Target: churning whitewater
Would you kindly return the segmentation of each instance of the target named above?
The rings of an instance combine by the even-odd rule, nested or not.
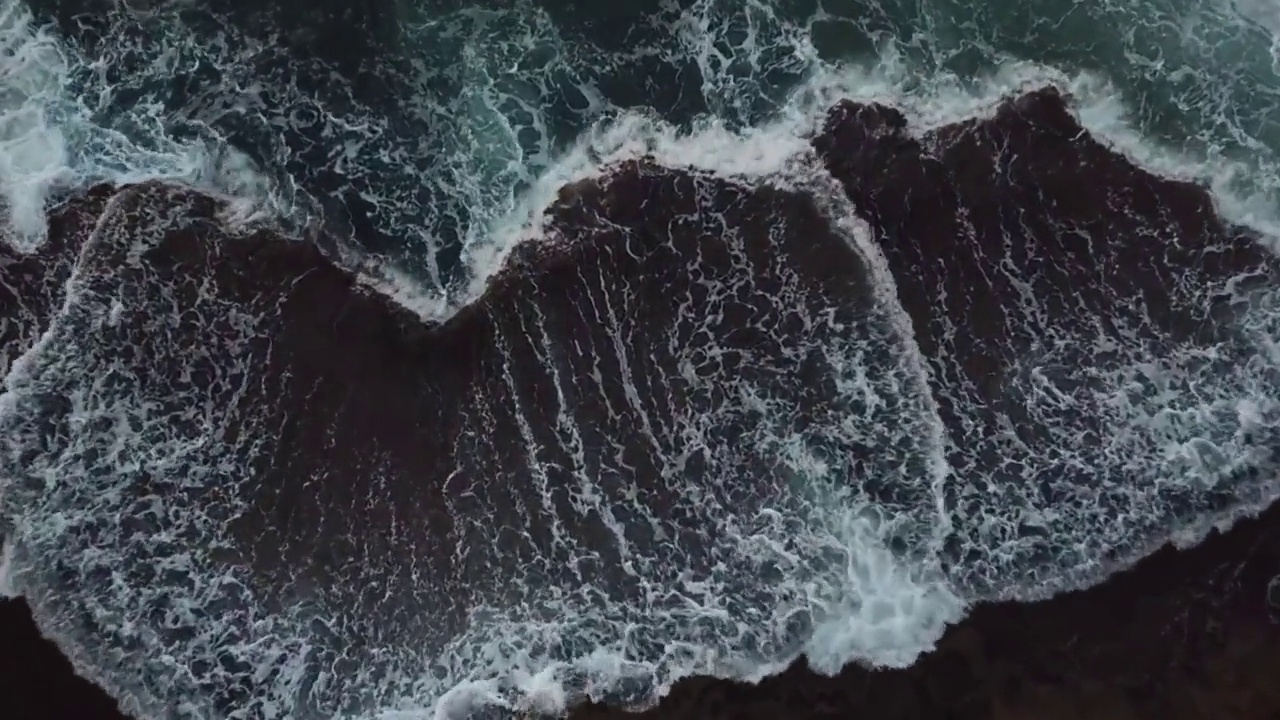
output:
[[[686,675],[760,679],[804,656],[822,673],[852,662],[908,666],[976,601],[1035,598],[1095,583],[1169,541],[1191,543],[1280,495],[1280,266],[1273,198],[1280,167],[1280,20],[1263,6],[1171,0],[1067,2],[619,2],[401,2],[299,6],[177,0],[0,0],[0,212],[3,216],[0,432],[0,591],[27,598],[40,625],[77,666],[139,718],[453,718],[527,711],[557,713],[585,698],[647,706]]]

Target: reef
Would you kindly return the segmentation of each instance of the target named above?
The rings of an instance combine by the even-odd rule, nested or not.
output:
[[[923,359],[953,472],[975,481],[946,488],[948,509],[1005,521],[960,523],[941,552],[947,575],[980,603],[909,669],[850,667],[830,678],[798,664],[755,685],[689,677],[640,717],[753,718],[1274,718],[1280,714],[1280,505],[1183,549],[1166,546],[1125,568],[1145,548],[1106,527],[1106,516],[1144,506],[1152,531],[1269,496],[1278,440],[1260,428],[1217,441],[1247,463],[1204,471],[1206,486],[1182,495],[1116,491],[1150,451],[1115,435],[1120,421],[1099,395],[1135,351],[1163,359],[1187,383],[1206,373],[1243,383],[1275,383],[1274,369],[1253,364],[1250,336],[1261,291],[1280,283],[1280,263],[1256,235],[1221,220],[1203,187],[1154,176],[1084,132],[1057,91],[1047,88],[1005,101],[989,116],[916,134],[895,108],[846,102],[834,107],[813,148],[870,232],[861,248],[809,191],[747,184],[637,159],[575,186],[548,209],[546,238],[516,247],[480,297],[444,323],[427,322],[376,293],[313,244],[260,228],[226,228],[217,200],[165,184],[96,188],[51,210],[49,242],[29,255],[5,248],[0,273],[4,370],[44,334],[61,352],[22,370],[29,417],[4,429],[13,437],[66,445],[66,399],[83,390],[58,362],[90,368],[94,392],[136,401],[165,422],[156,439],[211,438],[180,461],[225,474],[238,512],[216,520],[228,540],[199,560],[250,569],[271,611],[306,602],[376,611],[382,622],[362,622],[359,612],[316,635],[318,663],[353,675],[385,661],[386,630],[444,646],[476,604],[537,606],[541,590],[603,575],[609,601],[624,603],[723,560],[698,531],[718,506],[747,517],[785,493],[798,476],[758,434],[803,436],[824,451],[837,477],[873,477],[877,453],[830,430],[848,413],[873,413],[844,394],[837,353],[850,336],[912,345]],[[0,603],[0,684],[8,701],[39,709],[32,717],[113,717],[108,699],[35,634],[22,601]],[[86,520],[56,538],[68,560],[41,579],[51,594],[78,592],[74,584],[185,582],[165,569],[175,548],[142,543],[158,529],[136,513],[118,528]],[[60,620],[134,650],[111,670],[158,676],[146,643],[190,643],[183,626],[158,640],[96,625],[89,600]],[[250,683],[200,684],[247,674],[233,662],[211,674],[193,666],[190,683],[228,709],[247,705],[256,689]],[[1029,602],[1012,599],[1064,558],[1090,586]],[[140,470],[119,486],[123,503],[150,493],[204,493]],[[885,481],[862,491],[905,512],[932,502],[923,489]],[[910,332],[898,337],[871,279],[882,259]],[[83,564],[103,543],[135,548],[127,566]],[[1053,536],[1081,523],[1098,531],[1074,549],[1053,545]],[[583,703],[571,718],[637,717],[623,708]],[[642,548],[645,584],[624,571],[627,547]],[[215,608],[232,616],[250,601],[227,588]],[[91,468],[108,447],[60,448]],[[358,707],[316,692],[315,715]],[[1059,453],[1061,428],[1097,456]],[[7,491],[46,492],[35,471]],[[730,568],[766,583],[777,568]],[[249,638],[253,628],[236,624],[222,641]],[[55,697],[46,697],[45,677],[63,678]],[[577,487],[581,475],[598,478],[594,494]],[[924,529],[908,528],[899,540],[908,548]],[[1133,406],[1166,397],[1134,391]],[[70,292],[78,302],[50,327]],[[680,491],[701,485],[714,491],[693,499]],[[40,451],[18,459],[39,468]],[[63,504],[91,503],[69,491]]]

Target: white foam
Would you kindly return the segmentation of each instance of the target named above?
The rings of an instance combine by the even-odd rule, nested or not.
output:
[[[14,550],[12,544],[6,540],[0,542],[0,599],[18,597],[19,594],[12,580],[13,566],[12,568]]]
[[[45,231],[44,204],[50,186],[67,180],[70,174],[65,138],[44,99],[59,91],[66,78],[66,62],[55,38],[46,30],[34,27],[31,15],[19,0],[0,0],[0,200],[4,200],[0,210],[16,234],[13,238],[25,249],[43,242]]]
[[[161,117],[135,123],[135,128],[150,134],[133,138],[97,124],[92,115],[115,91],[107,85],[81,87],[74,85],[72,69],[85,63],[48,28],[38,26],[22,0],[0,0],[0,214],[14,232],[10,240],[26,251],[42,243],[46,232],[44,210],[52,191],[100,182],[126,184],[155,179],[177,181],[230,199],[227,219],[232,222],[254,222],[285,213],[289,205],[275,193],[273,186],[245,154],[231,148],[211,146],[200,140],[176,141],[166,135]],[[141,115],[160,111],[140,102],[134,110]]]
[[[1256,229],[1274,250],[1280,249],[1280,216],[1277,192],[1280,188],[1280,177],[1265,166],[1260,169],[1230,157],[1218,147],[1211,145],[1205,153],[1196,156],[1152,142],[1136,130],[1132,118],[1132,109],[1117,89],[1103,78],[1087,73],[1059,80],[1077,98],[1076,109],[1081,124],[1095,136],[1142,167],[1160,176],[1199,183],[1210,192],[1220,215],[1228,221]],[[1237,188],[1238,181],[1245,176],[1253,180],[1263,179],[1256,190],[1243,196]]]
[[[890,49],[875,68],[819,68],[774,121],[740,131],[719,120],[703,121],[684,131],[644,113],[624,112],[589,129],[551,164],[465,250],[473,281],[463,297],[451,299],[394,269],[368,268],[362,281],[425,318],[440,321],[477,296],[514,246],[545,238],[543,211],[564,185],[602,175],[619,162],[649,155],[664,165],[691,168],[753,184],[812,185],[817,169],[808,142],[830,104],[841,98],[889,103],[904,110],[915,132],[989,113],[1007,94],[1053,82],[1081,99],[1080,115],[1085,126],[1156,173],[1186,177],[1222,177],[1212,187],[1227,215],[1274,231],[1269,198],[1233,198],[1230,179],[1243,169],[1225,170],[1224,159],[1182,159],[1141,139],[1114,90],[1090,75],[1071,76],[1030,63],[1011,63],[975,87],[941,75],[923,86],[911,79],[907,61]],[[913,565],[886,550],[882,520],[839,497],[817,507],[808,531],[846,561],[832,576],[810,588],[811,608],[825,612],[801,649],[768,662],[749,662],[709,650],[668,666],[656,689],[661,696],[676,679],[691,674],[710,674],[755,681],[780,671],[802,651],[816,670],[833,674],[853,659],[894,667],[912,664],[965,611],[966,599],[937,577],[937,568]],[[13,34],[0,22],[0,37],[15,38],[29,62],[15,63],[23,89],[15,122],[0,129],[17,139],[13,145],[0,145],[5,197],[15,225],[35,233],[43,232],[42,208],[49,187],[86,175],[91,164],[70,152],[51,109],[65,106],[49,100],[66,60],[46,36],[28,26]],[[583,670],[603,688],[638,674],[621,643],[576,660],[573,669],[549,661],[502,656],[508,638],[498,626],[482,647],[460,649],[452,660],[476,662],[449,677],[457,682],[442,694],[438,685],[421,697],[423,707],[382,711],[378,718],[454,718],[477,706],[504,706],[520,711],[560,711],[568,701],[562,671]],[[237,197],[260,198],[268,190],[243,156],[228,163],[199,148],[189,148],[157,163],[151,154],[126,175],[207,178],[228,166],[233,170],[209,186],[233,186]],[[929,482],[935,495],[935,538],[947,534],[950,520],[941,503],[941,487],[949,480],[940,428],[936,422],[919,435],[932,450]],[[862,222],[852,219],[848,201],[818,195],[861,253],[874,261],[877,254]],[[12,575],[12,546],[6,546],[0,558],[0,593],[17,594]],[[240,223],[261,219],[262,204],[247,202],[230,205]],[[274,618],[263,622],[259,643],[284,642],[270,633],[293,620]],[[299,685],[297,655],[281,652],[287,676],[282,685]],[[489,670],[514,686],[518,697],[514,704],[495,679],[475,679]],[[0,0],[1,18],[22,17],[14,0]],[[797,448],[795,461],[817,469],[821,464]],[[924,374],[916,357],[908,375],[921,382]],[[0,400],[0,415],[13,411],[8,394]],[[708,68],[715,62],[709,50],[701,60]],[[268,705],[271,711],[284,713],[283,705]],[[13,372],[26,372],[22,360]]]
[[[630,111],[590,128],[522,193],[513,210],[490,224],[489,240],[473,248],[464,258],[470,270],[471,283],[459,304],[471,302],[483,292],[491,275],[499,270],[512,249],[521,242],[538,242],[545,238],[544,210],[554,201],[561,188],[605,175],[621,162],[649,157],[661,165],[707,171],[722,177],[744,179],[780,178],[809,152],[808,143],[799,130],[813,120],[790,117],[737,133],[720,120],[710,119],[698,123],[691,131],[684,131],[644,113]]]
[[[687,131],[642,112],[628,111],[591,127],[551,164],[519,198],[514,209],[489,225],[488,240],[471,249],[464,259],[470,269],[471,285],[458,304],[465,304],[478,296],[514,246],[522,242],[536,242],[545,237],[543,212],[563,187],[608,174],[619,162],[649,157],[661,165],[705,171],[723,177],[790,185],[799,167],[811,153],[810,138],[819,131],[829,108],[843,99],[892,105],[908,116],[912,133],[920,134],[944,125],[989,116],[1008,96],[1052,84],[1072,89],[1093,82],[1091,75],[1071,76],[1033,63],[1010,63],[978,85],[965,88],[958,79],[942,76],[909,92],[904,88],[913,82],[906,61],[889,49],[875,68],[818,66],[808,81],[792,93],[790,101],[768,122],[738,130],[717,118],[702,119]],[[1119,115],[1109,127],[1126,127]],[[1147,153],[1153,158],[1165,157],[1158,151]]]

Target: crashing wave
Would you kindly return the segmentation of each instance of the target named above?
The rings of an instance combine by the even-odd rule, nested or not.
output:
[[[29,598],[44,629],[133,713],[306,718],[434,711],[454,716],[491,706],[556,712],[582,698],[646,705],[691,673],[758,679],[805,653],[813,667],[831,673],[850,661],[910,665],[973,600],[1034,597],[1096,581],[1181,532],[1244,514],[1275,497],[1277,260],[1254,233],[1222,223],[1204,189],[1146,173],[1084,132],[1053,89],[1008,99],[989,116],[915,132],[893,107],[843,102],[784,174],[731,178],[642,158],[619,162],[565,186],[543,214],[541,236],[512,247],[479,296],[441,322],[427,321],[379,293],[316,243],[224,221],[225,201],[162,182],[96,190],[54,212],[50,245],[5,266],[16,360],[0,404],[10,585]]]

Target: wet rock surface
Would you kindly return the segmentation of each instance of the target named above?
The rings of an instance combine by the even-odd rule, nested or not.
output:
[[[184,326],[136,313],[100,332],[119,334],[119,347],[155,348],[150,358],[230,337],[254,383],[204,382],[226,438],[271,432],[270,446],[248,460],[264,480],[234,534],[254,542],[225,548],[224,561],[252,564],[284,604],[298,582],[313,590],[354,574],[373,596],[388,584],[418,585],[402,606],[383,608],[412,629],[429,617],[435,634],[472,601],[449,583],[420,584],[420,577],[457,579],[477,593],[517,592],[492,579],[532,563],[548,575],[592,572],[578,556],[559,557],[566,534],[589,546],[608,527],[572,522],[571,474],[543,479],[561,513],[528,513],[540,501],[500,478],[528,472],[528,461],[495,440],[531,432],[547,466],[573,467],[564,414],[600,437],[579,440],[582,448],[620,437],[618,462],[635,469],[649,507],[675,535],[697,526],[654,463],[645,423],[711,412],[724,403],[690,377],[679,353],[709,329],[682,316],[682,303],[702,299],[688,267],[745,279],[724,285],[740,293],[711,335],[732,349],[713,371],[747,375],[814,418],[843,411],[821,393],[794,392],[790,378],[807,377],[820,389],[831,369],[787,352],[777,336],[732,332],[746,318],[777,311],[768,298],[792,292],[801,311],[768,324],[785,335],[815,332],[804,320],[830,310],[850,324],[869,305],[863,264],[809,202],[791,193],[753,188],[641,161],[565,193],[551,212],[551,237],[517,249],[481,299],[443,325],[431,325],[369,293],[312,245],[261,232],[224,238],[210,200],[159,185],[125,189],[115,222],[161,229],[140,259],[122,238],[90,250],[89,288],[134,293],[135,306],[214,303]],[[1248,344],[1230,334],[1257,286],[1280,279],[1276,261],[1249,234],[1220,222],[1206,193],[1192,184],[1156,179],[1084,135],[1054,90],[1007,101],[993,116],[913,136],[893,108],[841,104],[814,145],[867,224],[892,273],[954,446],[947,459],[962,473],[984,473],[986,492],[1020,494],[1028,467],[1000,461],[1052,436],[1055,421],[1105,437],[1105,422],[1089,428],[1089,402],[1040,415],[1016,373],[1021,357],[1053,351],[1056,364],[1078,369],[1061,379],[1065,394],[1103,381],[1083,370],[1113,360],[1081,342],[1095,334],[1135,339],[1145,347],[1223,346],[1225,364],[1247,363]],[[993,576],[965,575],[973,590],[991,595],[908,670],[875,670],[852,665],[832,679],[802,665],[753,685],[701,678],[682,681],[644,717],[739,718],[1280,718],[1280,599],[1280,509],[1279,505],[1186,549],[1164,548],[1092,588],[1030,603],[1002,602]],[[14,255],[0,263],[5,367],[43,332],[88,233],[114,191],[98,189],[51,214],[51,242],[34,255]],[[0,603],[0,687],[30,717],[110,717],[109,702],[34,634],[21,601]],[[459,469],[492,482],[458,495],[496,510],[497,523],[467,528],[425,498],[447,495]],[[380,490],[390,502],[357,515],[328,512],[371,490],[324,478],[376,478],[387,465],[401,465],[424,485]],[[418,543],[423,567],[390,570],[370,561],[403,542],[393,515],[410,511],[431,519]],[[617,377],[638,366],[637,387],[662,387],[643,411],[629,411],[623,384],[595,387],[558,377]],[[1049,507],[1083,502],[1099,478],[1083,473],[1034,489]],[[750,469],[765,487],[789,476],[749,446],[730,458],[735,470]],[[1256,436],[1246,447],[1257,461],[1240,473],[1274,472],[1274,438]],[[159,403],[188,366],[146,363]],[[653,333],[601,370],[598,360],[617,334]],[[501,549],[496,556],[431,552],[439,541]],[[575,718],[634,717],[617,708],[587,704],[572,711]],[[702,218],[685,236],[702,244],[672,244],[672,218]],[[244,310],[253,327],[206,321],[225,306]],[[741,257],[715,246],[725,226],[741,228]],[[980,539],[959,534],[947,560],[962,565]],[[1169,507],[1166,520],[1206,509],[1200,497]],[[428,411],[472,397],[490,404],[451,414]],[[1131,549],[1107,547],[1104,533],[1094,551],[1103,566]],[[736,417],[722,428],[724,448],[751,418]],[[625,297],[623,317],[604,318],[605,299]],[[692,537],[675,563],[703,563]],[[691,198],[709,193],[720,200],[709,218]],[[219,699],[234,708],[253,688],[238,686]],[[635,278],[620,294],[592,278]],[[1200,293],[1235,278],[1239,295]],[[348,547],[353,522],[374,542]],[[533,528],[494,541],[494,526]],[[166,208],[180,208],[187,220],[158,223]],[[601,453],[589,470],[608,475],[610,454]],[[1033,342],[1046,328],[1059,344],[1046,350]],[[779,225],[808,242],[777,243]],[[377,603],[372,597],[331,597],[334,603]],[[62,682],[52,698],[38,677]],[[947,496],[962,506],[973,487]],[[617,560],[595,557],[601,572]]]

